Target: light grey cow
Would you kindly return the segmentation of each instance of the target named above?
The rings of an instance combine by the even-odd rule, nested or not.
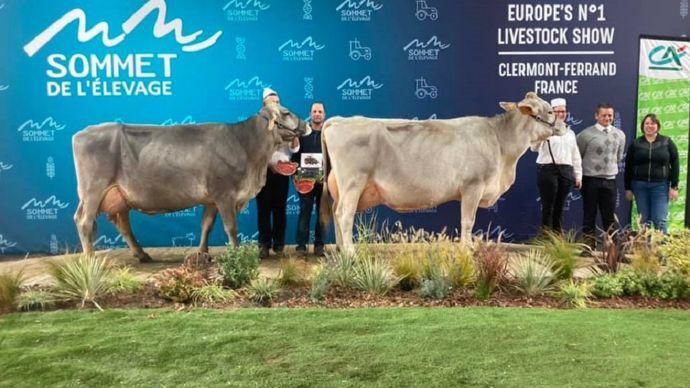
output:
[[[461,239],[465,242],[469,241],[478,207],[491,207],[515,181],[517,161],[534,142],[565,133],[565,123],[556,120],[550,105],[530,91],[520,103],[499,103],[506,112],[489,118],[472,116],[443,120],[414,120],[334,117],[326,121],[321,137],[327,176],[320,207],[322,224],[325,228],[334,214],[337,245],[352,252],[352,230],[355,212],[383,204],[397,211],[403,212],[432,207],[453,200],[461,200]]]
[[[159,126],[110,123],[87,127],[73,136],[72,141],[77,177],[79,204],[74,218],[84,252],[92,254],[96,217],[101,212],[105,212],[118,229],[135,256],[141,261],[151,261],[150,256],[144,252],[132,233],[129,218],[130,208],[151,214],[171,212],[202,204],[204,209],[199,250],[208,253],[208,234],[219,212],[230,242],[237,245],[237,214],[259,191],[265,182],[267,167],[273,152],[286,142],[307,132],[306,123],[277,103],[262,107],[260,112],[245,121],[234,124],[211,123],[194,125]]]

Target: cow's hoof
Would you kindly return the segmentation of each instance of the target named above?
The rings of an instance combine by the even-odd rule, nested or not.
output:
[[[150,255],[144,252],[141,253],[136,255],[136,256],[139,260],[140,263],[148,263],[153,262],[153,260]]]

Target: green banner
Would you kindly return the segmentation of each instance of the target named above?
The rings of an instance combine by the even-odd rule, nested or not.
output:
[[[679,197],[677,201],[670,203],[669,208],[668,230],[673,231],[684,228],[686,224],[686,204],[689,124],[690,110],[690,57],[687,53],[689,42],[685,40],[660,38],[640,38],[640,60],[638,90],[636,137],[641,136],[640,125],[644,116],[650,113],[656,114],[661,123],[661,133],[671,138],[678,148],[680,169],[679,186]],[[633,203],[632,221],[637,220],[637,212]]]

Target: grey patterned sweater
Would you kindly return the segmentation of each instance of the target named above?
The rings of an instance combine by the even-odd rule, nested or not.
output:
[[[618,173],[618,163],[622,161],[624,157],[625,147],[625,136],[624,132],[617,128],[610,126],[610,131],[606,133],[600,130],[595,126],[590,126],[579,133],[576,137],[577,143],[582,159],[583,176],[614,179]]]

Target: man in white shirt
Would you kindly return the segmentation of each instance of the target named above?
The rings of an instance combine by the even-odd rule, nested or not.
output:
[[[541,199],[541,225],[542,231],[552,231],[562,233],[562,214],[565,201],[573,186],[580,188],[582,179],[582,169],[581,156],[577,146],[576,138],[574,132],[568,127],[567,132],[561,136],[552,136],[547,140],[532,145],[531,150],[539,153],[537,158],[538,174],[537,182]],[[565,121],[567,117],[566,99],[556,98],[550,101],[557,120]]]

